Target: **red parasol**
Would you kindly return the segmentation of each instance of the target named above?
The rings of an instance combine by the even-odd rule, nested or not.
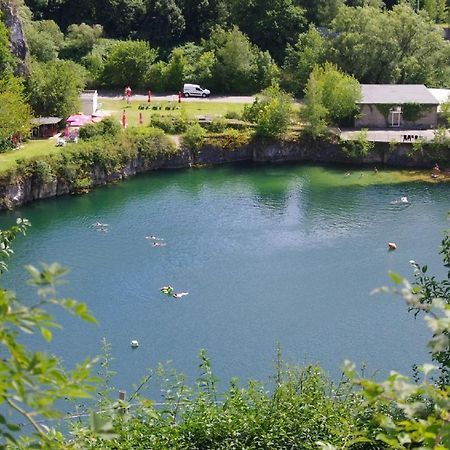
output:
[[[122,124],[123,128],[126,128],[127,123],[126,120],[126,114],[125,110],[123,110],[122,117]]]

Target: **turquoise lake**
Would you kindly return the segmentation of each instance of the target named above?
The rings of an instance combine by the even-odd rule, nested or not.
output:
[[[63,330],[55,332],[54,342],[48,347],[69,365],[100,353],[103,336],[112,344],[115,387],[129,389],[151,368],[168,360],[192,379],[197,373],[197,353],[206,347],[217,376],[225,382],[235,375],[244,382],[250,378],[266,380],[273,372],[276,344],[280,343],[285,360],[291,363],[319,363],[337,379],[344,359],[367,364],[368,372],[378,370],[384,375],[389,369],[410,373],[412,363],[429,360],[425,344],[429,335],[422,318],[409,314],[402,299],[384,294],[369,295],[374,288],[391,284],[387,273],[392,270],[411,278],[410,259],[429,264],[430,271],[440,276],[446,275],[438,253],[442,232],[448,227],[447,214],[450,209],[450,184],[428,183],[418,174],[353,169],[346,177],[347,169],[297,165],[238,166],[150,173],[79,196],[71,196],[38,202],[0,215],[1,226],[11,225],[17,217],[27,217],[33,224],[26,238],[16,240],[15,253],[3,282],[25,299],[32,299],[33,291],[26,283],[25,265],[57,261],[71,269],[68,281],[58,292],[87,302],[99,322],[97,327],[57,311]],[[160,287],[169,284],[190,294],[178,301],[161,294]],[[165,246],[152,247],[149,234],[164,238]],[[40,337],[26,338],[35,349],[45,347]],[[97,221],[109,224],[107,232],[100,232],[90,226]],[[386,249],[388,241],[396,242],[398,249],[392,253]],[[411,204],[390,204],[405,195]],[[140,345],[137,350],[130,349],[130,340],[137,339]]]

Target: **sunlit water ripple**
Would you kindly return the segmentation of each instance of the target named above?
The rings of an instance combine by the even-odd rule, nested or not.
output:
[[[401,300],[382,295],[369,296],[374,287],[389,284],[388,270],[410,276],[408,260],[413,259],[429,263],[431,269],[444,274],[437,252],[442,233],[447,226],[446,214],[450,209],[449,186],[445,184],[395,183],[396,173],[381,174],[378,179],[369,171],[359,171],[345,178],[346,169],[294,166],[230,167],[149,174],[78,197],[68,197],[40,202],[1,216],[1,223],[6,226],[19,216],[29,217],[33,226],[27,238],[19,240],[6,282],[25,298],[31,297],[23,268],[25,264],[58,261],[71,268],[69,285],[61,287],[61,293],[86,301],[101,324],[97,327],[82,323],[64,314],[57,314],[64,327],[56,336],[50,348],[70,365],[100,352],[100,342],[103,336],[112,344],[117,386],[128,388],[144,374],[146,368],[170,359],[179,370],[195,377],[197,352],[203,347],[208,350],[219,378],[226,380],[233,376],[264,379],[271,374],[276,344],[280,342],[285,358],[291,362],[319,362],[337,378],[344,359],[367,363],[370,369],[410,371],[411,364],[428,359],[425,344],[428,333],[420,318],[416,320],[408,314]],[[158,289],[168,283],[190,294],[179,302],[163,296]],[[151,234],[163,237],[167,246],[155,248],[144,237]],[[89,226],[96,221],[109,223],[109,233],[99,233]],[[390,204],[403,195],[409,196],[410,205]],[[388,241],[396,241],[397,252],[387,252]],[[138,339],[141,347],[133,351],[129,346],[131,339]],[[37,336],[30,341],[38,349],[44,345]]]

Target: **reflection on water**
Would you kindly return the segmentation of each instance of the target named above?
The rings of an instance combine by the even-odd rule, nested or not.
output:
[[[193,375],[196,370],[196,354],[201,347],[207,348],[220,378],[227,380],[232,376],[264,378],[271,373],[275,346],[279,342],[287,359],[293,362],[319,362],[336,376],[344,358],[367,363],[371,369],[408,371],[412,363],[426,359],[425,339],[427,332],[421,320],[411,317],[400,300],[382,296],[369,296],[373,288],[388,283],[387,271],[394,270],[405,275],[410,275],[409,259],[427,262],[432,270],[444,275],[437,252],[450,204],[448,184],[427,183],[427,174],[386,171],[357,170],[346,176],[348,169],[293,165],[243,166],[156,173],[137,177],[124,183],[95,190],[88,195],[43,201],[0,216],[2,225],[10,224],[16,216],[28,217],[33,225],[28,237],[19,240],[6,281],[25,298],[31,296],[22,267],[26,264],[58,261],[71,268],[70,284],[62,288],[62,293],[87,301],[100,323],[97,328],[57,313],[65,329],[57,334],[51,350],[63,357],[68,364],[100,352],[100,340],[104,336],[112,343],[118,386],[126,387],[137,381],[147,368],[170,359],[178,369]],[[178,302],[160,294],[160,287],[168,284],[191,294]],[[162,236],[167,246],[154,248],[145,236]],[[108,233],[99,233],[89,225],[97,221],[109,223]],[[392,201],[406,195],[410,205],[392,205]],[[397,242],[398,250],[390,253],[385,249],[388,241]],[[130,351],[130,339],[139,339],[139,350]],[[31,344],[38,346],[44,345],[36,338]]]

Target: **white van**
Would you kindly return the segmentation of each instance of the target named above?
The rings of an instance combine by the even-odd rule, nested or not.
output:
[[[201,97],[206,98],[204,97],[209,97],[210,93],[210,90],[202,88],[198,85],[194,84],[184,84],[183,87],[183,93],[184,97]]]

